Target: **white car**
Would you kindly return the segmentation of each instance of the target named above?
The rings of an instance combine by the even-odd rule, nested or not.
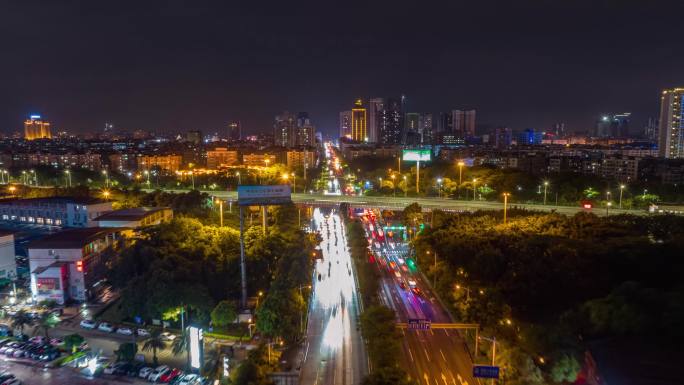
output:
[[[394,271],[394,274],[396,278],[400,279],[401,277],[401,273],[398,271]]]
[[[405,264],[405,260],[403,258],[399,257],[397,259],[400,265],[401,264]]]
[[[170,369],[167,365],[160,365],[162,366],[158,366],[148,377],[148,381],[154,382],[158,381],[161,377],[162,376],[167,373]]]
[[[150,336],[150,332],[146,329],[142,328],[138,328],[136,331],[138,336],[143,337],[148,337]]]
[[[142,378],[148,378],[150,374],[154,371],[154,369],[150,367],[144,367],[140,369],[139,373],[139,377]]]
[[[80,326],[85,329],[95,329],[96,325],[96,322],[92,320],[88,319],[85,319],[80,322]]]
[[[196,374],[188,374],[184,376],[183,376],[181,380],[176,384],[178,385],[193,385],[199,378],[200,377]]]
[[[98,329],[98,330],[109,333],[114,332],[114,326],[106,322],[103,322],[99,324]]]
[[[171,341],[175,340],[176,336],[177,335],[172,334],[169,332],[164,332],[160,334],[161,339],[167,341]]]
[[[116,332],[117,334],[128,335],[133,335],[133,330],[129,328],[125,327],[120,327],[122,328],[118,328]]]
[[[413,278],[409,278],[408,280],[408,284],[412,287],[415,287],[417,283],[416,282]]]

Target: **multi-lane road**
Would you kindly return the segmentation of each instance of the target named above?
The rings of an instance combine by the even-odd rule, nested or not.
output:
[[[414,261],[410,258],[407,244],[396,235],[383,229],[383,224],[378,212],[368,209],[361,218],[367,233],[373,256],[372,260],[379,270],[382,277],[380,299],[396,312],[397,322],[406,322],[410,319],[428,319],[435,323],[451,323],[452,321],[433,293],[429,284],[425,282]],[[402,344],[403,354],[401,358],[408,373],[416,382],[426,385],[477,385],[472,376],[472,360],[463,340],[458,332],[452,329],[408,330],[402,329],[403,337]]]
[[[305,346],[305,358],[300,375],[301,383],[305,385],[358,385],[367,372],[367,361],[363,342],[358,327],[360,310],[352,263],[346,244],[345,234],[340,215],[333,210],[315,209],[313,218],[314,228],[322,235],[321,249],[322,258],[317,260],[314,275],[313,293],[310,305]]]

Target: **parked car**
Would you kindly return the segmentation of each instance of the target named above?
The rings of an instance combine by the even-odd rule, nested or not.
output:
[[[0,385],[21,385],[22,383],[21,381],[15,378],[11,378],[1,383],[3,384]]]
[[[142,328],[138,328],[136,331],[137,335],[140,337],[148,337],[150,336],[150,332],[146,329]]]
[[[139,372],[138,376],[141,378],[148,378],[150,374],[154,371],[154,369],[150,367],[142,367]]]
[[[45,361],[47,362],[52,361],[56,359],[61,355],[60,351],[59,351],[55,349],[46,349],[43,353],[39,358],[41,361]]]
[[[156,382],[165,374],[170,371],[170,368],[166,365],[160,365],[152,371],[148,377],[148,380],[152,382]]]
[[[131,328],[125,327],[121,327],[117,329],[116,333],[124,335],[133,335],[133,331]]]
[[[181,370],[174,368],[161,376],[160,378],[160,382],[164,383],[168,383],[174,380],[183,374]]]
[[[106,364],[103,370],[104,373],[107,374],[113,374],[116,366],[117,365],[121,363],[109,363],[107,364]]]
[[[182,376],[176,384],[177,385],[194,385],[199,378],[200,377],[196,374],[187,374]]]
[[[58,346],[63,344],[63,340],[59,338],[51,338],[49,342],[51,346]]]
[[[0,354],[9,354],[8,350],[10,351],[19,346],[19,343],[15,342],[11,342],[7,344],[6,344],[1,347],[0,348]]]
[[[96,325],[96,322],[92,320],[88,319],[85,319],[80,322],[80,326],[85,329],[95,329]]]
[[[109,333],[114,332],[114,326],[107,322],[103,322],[101,323],[100,323],[97,329],[104,332],[108,332]]]
[[[17,348],[13,351],[12,357],[17,358],[19,358],[24,357],[25,351],[32,345],[27,344],[23,344]]]
[[[146,365],[142,362],[135,361],[131,363],[131,364],[127,369],[127,370],[126,374],[130,377],[136,377],[140,374],[140,370]]]
[[[175,340],[176,337],[177,336],[169,332],[162,332],[160,336],[162,340],[168,341],[172,341]]]

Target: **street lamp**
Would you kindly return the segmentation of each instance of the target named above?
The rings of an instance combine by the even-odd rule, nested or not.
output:
[[[108,170],[103,170],[102,173],[105,177],[106,187],[109,188],[110,181],[109,179],[109,175],[107,171]]]
[[[549,183],[548,181],[544,181],[544,197],[543,204],[546,205],[547,203],[547,190]]]
[[[64,171],[67,177],[68,185],[68,187],[71,187],[71,176],[70,169],[69,171],[68,169]]]
[[[503,193],[504,201],[503,219],[503,223],[506,224],[507,222],[507,208],[508,198],[510,195],[510,193]]]
[[[220,222],[220,227],[223,227],[223,202],[221,199],[217,199],[217,203],[219,204]]]
[[[36,171],[33,169],[30,170],[30,171],[33,175],[34,185],[36,186],[38,185],[37,180]]]
[[[627,187],[623,184],[624,185],[620,185],[619,205],[619,208],[622,209],[622,201],[624,188]]]
[[[405,198],[407,197],[407,193],[408,187],[407,182],[407,178],[404,174],[403,179],[405,184],[404,189],[404,194]]]
[[[150,174],[149,170],[145,170],[144,173],[146,176],[146,184],[148,185],[148,189],[150,185]]]
[[[438,188],[438,197],[441,198],[441,192],[442,178],[438,178],[437,180]]]
[[[606,215],[608,215],[610,207],[612,206],[612,202],[608,201],[610,202],[607,202],[606,207]]]
[[[465,165],[463,161],[459,161],[457,164],[459,168],[459,186],[461,185],[462,181],[462,170],[464,165]]]
[[[241,185],[241,176],[239,170],[237,173],[236,171],[236,175],[238,178],[238,185]]]
[[[473,201],[477,200],[476,199],[476,186],[477,178],[473,178]]]
[[[293,193],[296,193],[296,175],[293,171],[292,174],[291,174],[293,178]]]
[[[393,174],[392,173],[391,177],[393,184],[393,196],[396,197],[396,192],[395,175]]]
[[[110,192],[108,190],[104,190],[103,192],[103,196],[105,199],[106,201],[110,196]]]

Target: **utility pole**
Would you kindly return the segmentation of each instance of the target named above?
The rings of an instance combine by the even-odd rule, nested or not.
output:
[[[626,185],[620,185],[619,205],[619,208],[622,209],[622,203],[623,193],[625,186]]]
[[[240,226],[240,260],[241,282],[241,308],[246,310],[247,306],[247,292],[246,269],[245,247],[244,244],[244,208],[241,204],[239,208]]]
[[[419,194],[419,184],[420,166],[420,161],[417,161],[416,164],[416,193]]]
[[[543,204],[546,205],[547,203],[547,188],[549,183],[548,181],[544,181],[544,197]]]

